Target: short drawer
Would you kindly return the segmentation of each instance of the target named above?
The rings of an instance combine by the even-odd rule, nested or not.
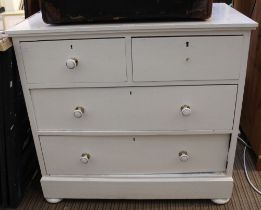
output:
[[[149,136],[117,137],[113,136],[103,137],[87,137],[55,136],[44,136],[40,137],[41,145],[46,167],[47,173],[51,175],[83,175],[128,174],[178,173],[211,172],[224,172],[226,168],[227,155],[229,146],[230,135],[204,135],[194,136]]]
[[[105,88],[55,89],[40,89],[31,91],[32,100],[34,107],[37,124],[39,130],[48,130],[97,131],[108,131],[159,130],[163,131],[178,130],[227,130],[232,129],[237,89],[237,85],[223,85],[221,86],[196,86],[142,87]]]
[[[166,37],[144,38],[132,38],[133,78],[134,81],[163,81],[186,80],[215,80],[238,79],[240,73],[243,48],[243,36],[200,36],[198,37]]]
[[[97,39],[75,40],[46,41],[30,42],[22,42],[21,46],[25,69],[27,80],[30,83],[58,83],[91,82],[122,82],[127,81],[126,70],[126,63],[125,40],[124,38],[113,38],[109,39]]]

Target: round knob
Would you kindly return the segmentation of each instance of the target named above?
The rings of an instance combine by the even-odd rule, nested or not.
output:
[[[192,111],[190,107],[191,106],[185,105],[184,104],[181,108],[181,112],[183,116],[187,116],[191,115]]]
[[[83,116],[84,112],[84,108],[82,107],[77,107],[75,108],[73,113],[75,118],[81,118]]]
[[[66,61],[66,65],[68,69],[75,69],[76,68],[78,64],[78,60],[74,58],[70,58]]]
[[[83,153],[81,156],[80,161],[85,164],[87,164],[89,160],[91,157],[91,155],[87,153]]]
[[[183,151],[179,152],[179,157],[180,161],[184,162],[188,161],[190,157],[189,156],[187,152],[186,151]]]

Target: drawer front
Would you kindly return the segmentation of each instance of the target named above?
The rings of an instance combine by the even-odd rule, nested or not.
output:
[[[237,85],[225,85],[223,86],[188,86],[166,87],[142,87],[108,88],[57,89],[40,89],[31,91],[38,128],[40,130],[89,130],[93,131],[97,130],[108,131],[149,130],[215,130],[232,129],[237,89]]]
[[[165,173],[180,173],[203,172],[225,172],[230,135],[204,135],[194,136],[190,136],[154,136],[118,137],[76,137],[64,136],[50,137],[44,136],[40,137],[47,173],[51,175],[61,175],[112,174],[142,174]]]
[[[140,38],[132,38],[132,45],[133,71],[133,81],[163,81],[186,80],[212,80],[235,79],[239,79],[243,48],[243,37],[239,36],[216,36],[206,37],[174,37]]]
[[[29,83],[62,83],[85,82],[122,82],[127,81],[126,70],[126,62],[125,39],[121,38],[116,38],[114,39],[98,39],[76,40],[47,41],[31,42],[22,42],[21,45],[27,79]],[[74,69],[75,63],[75,59],[77,65]]]

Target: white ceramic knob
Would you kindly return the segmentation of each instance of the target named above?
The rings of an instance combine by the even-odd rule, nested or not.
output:
[[[84,108],[82,107],[76,107],[74,110],[73,114],[75,118],[81,118],[83,116],[84,112]]]
[[[190,106],[187,105],[183,105],[181,108],[181,112],[183,116],[187,116],[191,115],[192,111]]]
[[[74,58],[69,58],[66,62],[66,67],[71,70],[76,68],[78,64],[78,60]]]
[[[189,160],[190,158],[187,152],[186,151],[182,151],[180,152],[179,153],[179,157],[180,161],[185,162]]]
[[[81,156],[80,161],[85,164],[87,164],[89,161],[91,157],[91,155],[87,153],[83,153]]]

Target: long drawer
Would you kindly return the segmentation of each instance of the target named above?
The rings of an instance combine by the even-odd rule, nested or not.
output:
[[[240,74],[243,46],[243,36],[196,36],[194,37],[172,37],[138,38],[132,38],[133,78],[134,81],[163,81],[186,80],[215,80],[238,79]]]
[[[126,59],[125,38],[112,38],[110,39],[96,39],[74,40],[62,40],[30,42],[22,42],[21,45],[22,53],[26,75],[28,83],[57,83],[102,82],[122,82],[127,81],[126,68]]]
[[[129,174],[181,173],[206,172],[224,172],[226,168],[227,154],[229,146],[230,135],[200,135],[198,136],[151,136],[121,137],[117,136],[103,137],[92,137],[52,136],[41,136],[40,139],[46,167],[47,173],[51,175],[78,175]]]
[[[104,88],[58,89],[44,89],[32,90],[31,93],[37,124],[39,130],[64,130],[79,131],[83,130],[90,131],[122,131],[145,130],[183,130],[225,130],[232,129],[237,89],[237,85],[226,85],[220,86],[196,86],[142,87]]]

